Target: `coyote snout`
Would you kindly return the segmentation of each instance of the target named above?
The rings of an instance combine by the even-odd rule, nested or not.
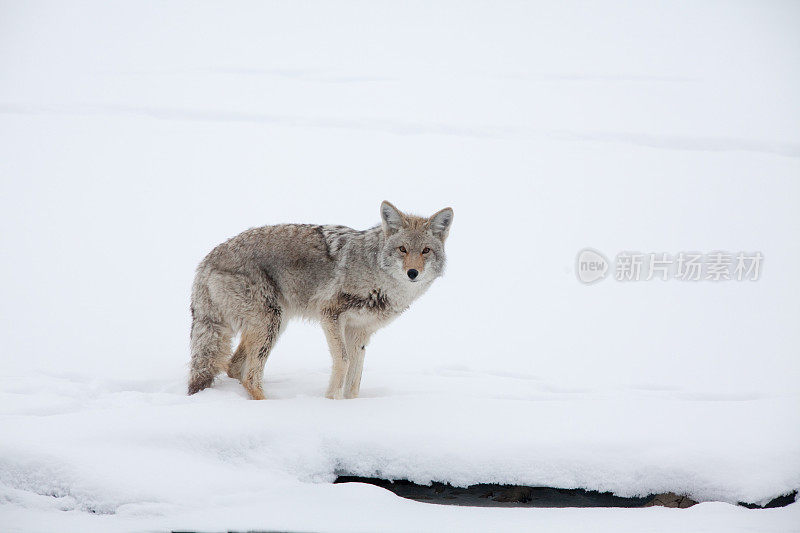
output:
[[[216,375],[223,371],[240,380],[253,399],[263,399],[262,380],[265,363],[277,339],[290,318],[301,317],[318,320],[323,327],[333,361],[333,367],[326,396],[330,398],[354,398],[359,394],[365,349],[372,334],[408,308],[443,272],[446,260],[444,246],[453,218],[453,209],[446,208],[427,218],[404,214],[387,201],[380,206],[381,224],[361,232],[344,226],[288,224],[250,229],[216,247],[199,265],[192,290],[191,371],[188,393],[192,394],[211,385]],[[234,334],[242,334],[240,343],[231,357],[230,342]]]
[[[407,251],[403,253],[403,267],[406,271],[408,278],[412,281],[417,281],[417,279],[424,269],[425,263],[425,255],[430,253],[430,248],[427,247],[420,251],[411,251],[410,253],[406,247],[401,247]]]

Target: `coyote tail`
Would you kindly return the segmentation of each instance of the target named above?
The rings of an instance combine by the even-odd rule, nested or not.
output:
[[[225,369],[226,361],[230,353],[230,343],[231,337],[226,327],[206,317],[196,316],[192,307],[191,346],[191,356],[188,392],[191,395],[211,386],[216,375]]]

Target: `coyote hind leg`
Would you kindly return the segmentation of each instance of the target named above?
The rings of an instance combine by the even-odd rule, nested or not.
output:
[[[227,375],[232,378],[237,379],[241,379],[242,375],[242,370],[246,357],[246,346],[249,344],[246,337],[246,332],[242,334],[239,344],[229,362],[227,369]]]
[[[247,327],[243,332],[240,344],[230,362],[228,369],[228,375],[238,379],[253,399],[259,400],[265,399],[262,386],[264,368],[268,357],[280,333],[282,324],[282,314],[280,308],[272,307],[266,314],[264,323]]]

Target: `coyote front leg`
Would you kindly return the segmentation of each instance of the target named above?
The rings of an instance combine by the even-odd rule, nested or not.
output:
[[[328,344],[332,359],[332,371],[327,392],[326,397],[332,399],[343,399],[343,394],[344,382],[348,371],[349,360],[344,339],[344,332],[338,316],[334,315],[323,318],[322,325]]]
[[[361,379],[365,354],[365,347],[369,340],[369,334],[361,329],[345,328],[345,339],[346,347],[350,360],[344,386],[344,397],[348,399],[355,398],[359,395]]]

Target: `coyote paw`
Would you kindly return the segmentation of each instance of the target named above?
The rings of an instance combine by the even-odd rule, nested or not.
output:
[[[260,386],[256,386],[249,383],[242,383],[242,384],[249,394],[253,400],[266,400],[265,396]]]

